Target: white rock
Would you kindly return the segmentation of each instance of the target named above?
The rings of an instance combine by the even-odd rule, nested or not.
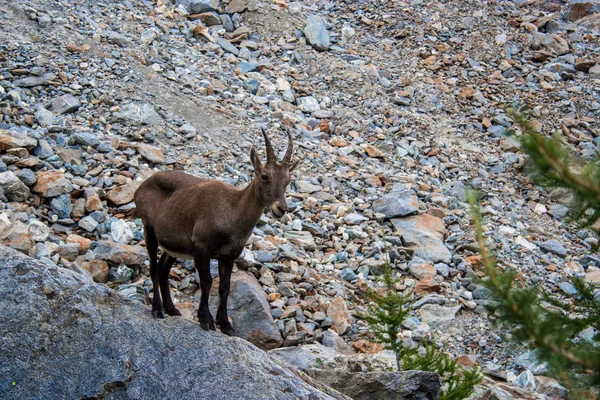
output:
[[[111,236],[115,242],[122,244],[128,244],[132,240],[134,236],[132,231],[128,224],[123,220],[116,220],[111,225]]]
[[[524,248],[529,251],[532,250],[536,249],[536,245],[530,242],[526,239],[519,235],[515,241],[515,242]]]
[[[44,242],[48,239],[50,231],[48,226],[41,222],[37,220],[32,220],[29,224],[29,234],[32,240],[39,242]]]

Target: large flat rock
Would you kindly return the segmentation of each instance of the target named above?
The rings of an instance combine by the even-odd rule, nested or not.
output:
[[[50,267],[8,248],[0,246],[0,399],[69,399],[82,398],[127,399],[327,399],[342,397],[333,390],[328,390],[328,395],[309,385],[288,370],[271,361],[265,353],[242,339],[227,337],[219,333],[202,331],[197,323],[177,317],[160,320],[152,318],[149,308],[131,301],[103,285],[93,283],[89,277],[56,267]]]

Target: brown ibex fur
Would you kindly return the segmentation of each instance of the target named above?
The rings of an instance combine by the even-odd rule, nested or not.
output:
[[[253,147],[250,156],[255,173],[251,183],[242,190],[221,181],[201,179],[179,171],[166,171],[158,172],[142,183],[135,193],[136,214],[142,219],[146,244],[150,260],[150,271],[153,284],[152,312],[155,317],[164,318],[164,312],[170,315],[181,315],[171,300],[168,279],[170,270],[176,258],[193,259],[200,279],[201,297],[198,315],[201,328],[215,330],[215,322],[209,310],[208,299],[212,281],[210,270],[210,259],[217,259],[220,280],[219,293],[220,301],[216,317],[216,323],[224,334],[233,335],[233,328],[227,316],[227,300],[230,288],[230,277],[235,259],[239,257],[253,229],[260,219],[265,207],[269,207],[275,216],[282,217],[287,210],[285,191],[291,180],[290,173],[299,162],[292,163],[293,139],[288,131],[289,142],[286,154],[280,163],[276,161],[274,152],[266,133],[263,129],[267,155],[267,162],[263,164]],[[159,261],[157,255],[159,245],[163,251]]]

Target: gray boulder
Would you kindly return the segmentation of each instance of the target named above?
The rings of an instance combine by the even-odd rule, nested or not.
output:
[[[180,4],[191,14],[196,14],[215,11],[218,11],[220,4],[220,0],[176,0],[176,4]]]
[[[160,118],[159,114],[155,110],[153,105],[149,103],[130,103],[123,106],[120,112],[115,113],[115,117],[122,119],[126,123],[130,125],[151,125],[157,123]]]
[[[327,30],[324,20],[320,17],[315,15],[312,15],[307,18],[306,25],[303,32],[306,37],[308,42],[317,50],[327,50],[330,46],[331,42],[330,40],[330,36]]]
[[[389,399],[402,400],[428,400],[437,399],[441,385],[440,377],[436,374],[431,372],[419,371],[388,372],[384,371],[366,372],[344,372],[328,370],[311,371],[310,375],[319,381],[349,396],[354,400],[385,400]]]
[[[3,190],[4,194],[9,201],[24,201],[30,196],[30,191],[28,187],[11,171],[9,171],[0,173],[0,186]]]
[[[274,322],[267,297],[259,283],[253,275],[247,272],[238,270],[232,274],[230,284],[230,293],[228,301],[228,315],[232,321],[235,335],[252,343],[263,350],[273,349],[281,346],[283,342],[281,334]],[[210,295],[210,306],[211,312],[215,317],[219,300],[218,292],[219,280],[215,278]]]
[[[0,389],[0,398],[21,399],[29,398],[44,399],[87,398],[120,399],[166,398],[173,399],[340,399],[345,398],[327,387],[329,395],[309,385],[288,370],[271,361],[265,353],[243,340],[201,330],[198,324],[182,318],[153,319],[148,307],[131,301],[103,285],[93,283],[89,277],[59,267],[50,267],[6,247],[0,246],[2,265],[0,269],[0,376],[4,377]]]
[[[385,218],[389,218],[402,217],[417,212],[419,207],[418,199],[416,193],[412,190],[403,190],[405,191],[393,192],[373,202],[373,210],[377,213],[381,213],[385,215]]]

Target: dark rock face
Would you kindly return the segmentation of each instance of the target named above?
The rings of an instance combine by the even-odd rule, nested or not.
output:
[[[439,376],[435,373],[420,371],[386,372],[362,372],[358,373],[333,371],[325,371],[310,371],[313,377],[323,383],[341,391],[355,400],[432,400],[437,399],[441,385]]]
[[[243,340],[201,330],[196,323],[181,318],[153,319],[149,309],[142,305],[133,303],[105,286],[94,283],[87,277],[62,268],[50,267],[8,248],[0,246],[0,399],[60,399],[91,398],[118,399],[327,399],[331,397],[305,383],[299,378],[270,360],[265,353]]]

